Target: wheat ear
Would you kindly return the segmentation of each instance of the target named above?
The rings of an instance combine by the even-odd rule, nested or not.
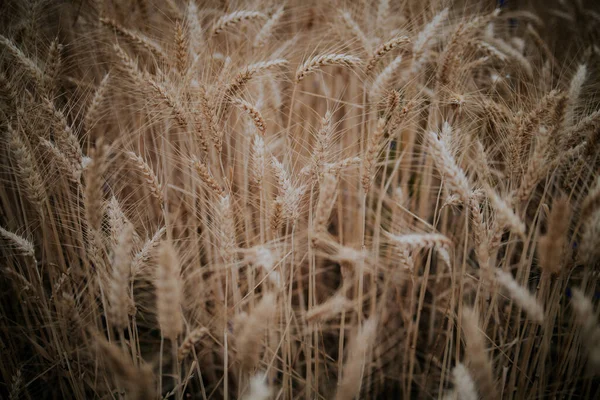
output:
[[[312,322],[316,321],[323,322],[328,320],[334,318],[342,312],[352,307],[352,302],[341,293],[337,293],[321,304],[311,308],[305,315],[305,320],[308,322]]]
[[[114,259],[112,269],[112,275],[110,279],[109,288],[107,296],[110,307],[110,314],[113,325],[119,328],[125,328],[128,324],[128,315],[133,307],[133,303],[129,293],[129,288],[131,273],[131,268],[133,241],[133,234],[134,230],[132,224],[125,224],[119,236],[117,245],[114,254]]]
[[[232,98],[241,91],[252,78],[260,73],[287,65],[288,61],[285,59],[274,59],[276,60],[264,61],[248,65],[237,74],[232,82],[227,85],[225,92],[227,97]]]
[[[344,66],[345,67],[351,68],[360,64],[361,62],[360,58],[351,55],[343,54],[327,54],[313,57],[304,62],[296,71],[295,81],[297,83],[304,79],[307,75],[316,71],[322,67],[328,65]]]
[[[225,192],[221,185],[216,181],[208,169],[207,165],[203,162],[197,159],[195,159],[192,161],[197,173],[200,178],[214,193],[220,197],[225,197]]]
[[[190,353],[195,346],[204,336],[208,334],[208,329],[204,327],[200,327],[202,328],[197,328],[190,332],[186,337],[181,344],[178,349],[178,361],[180,362],[184,360]]]
[[[249,385],[249,392],[243,395],[242,400],[267,400],[271,398],[272,392],[271,388],[267,384],[267,376],[263,373],[258,373],[250,378]]]
[[[567,197],[559,197],[554,200],[548,221],[547,233],[539,238],[537,252],[541,268],[553,274],[558,274],[561,270],[565,249],[568,242],[568,237],[567,237],[571,219],[571,208]]]
[[[600,328],[593,307],[592,302],[584,294],[580,289],[572,289],[572,299],[571,304],[576,314],[578,324],[582,329],[581,335],[583,342],[587,348],[587,359],[592,371],[598,372],[600,368]]]
[[[99,118],[100,110],[102,103],[105,98],[106,93],[108,89],[108,84],[111,74],[107,73],[102,80],[98,86],[86,111],[84,118],[84,126],[88,132],[92,129],[94,125]]]
[[[462,363],[458,363],[452,370],[452,374],[455,386],[456,394],[458,395],[458,399],[463,400],[478,400],[479,398],[476,390],[475,383],[471,375],[467,369]]]
[[[27,198],[36,208],[40,215],[43,215],[42,210],[43,205],[46,201],[47,197],[43,180],[40,174],[32,156],[32,152],[23,140],[19,132],[15,131],[10,124],[7,124],[7,131],[9,138],[9,147],[13,156],[12,160],[16,165],[16,174],[23,191]]]
[[[544,320],[544,310],[542,306],[535,297],[525,288],[517,283],[511,274],[500,270],[496,270],[496,279],[507,291],[511,297],[518,305],[524,309],[531,320],[541,325]]]
[[[327,231],[327,225],[336,197],[336,193],[337,179],[335,175],[329,173],[325,173],[323,179],[320,185],[319,194],[319,198],[313,219],[313,231],[316,236]]]
[[[141,271],[149,260],[154,250],[158,247],[163,236],[166,231],[166,227],[160,227],[154,234],[150,239],[145,242],[140,250],[135,255],[132,262],[132,275],[134,276]]]
[[[159,46],[148,39],[141,34],[136,33],[122,26],[114,20],[102,16],[99,20],[101,24],[114,31],[122,37],[126,39],[131,43],[146,50],[159,60],[164,61],[170,59]]]
[[[233,100],[233,104],[237,106],[250,116],[255,126],[259,131],[263,136],[266,129],[266,123],[260,112],[256,107],[244,100],[239,98]]]
[[[0,44],[4,46],[19,63],[24,67],[25,71],[35,80],[37,84],[43,86],[46,80],[46,76],[37,64],[28,57],[15,45],[13,41],[0,34]]]
[[[478,393],[484,393],[491,399],[498,399],[496,383],[494,378],[492,362],[487,354],[486,337],[479,327],[478,316],[476,312],[469,308],[465,307],[462,311],[462,328],[466,347],[467,365],[472,376],[478,388]]]
[[[180,266],[176,251],[169,242],[163,242],[159,250],[159,258],[155,281],[157,312],[158,321],[163,337],[175,341],[178,335],[182,332],[183,326],[183,318],[181,312],[182,288],[182,283],[180,273]]]
[[[401,36],[392,39],[384,43],[377,47],[369,60],[365,68],[365,73],[368,74],[374,69],[379,61],[387,54],[394,49],[405,45],[411,43],[410,39],[406,36]]]
[[[370,136],[368,144],[363,161],[363,170],[361,180],[362,186],[366,194],[368,192],[373,182],[375,171],[375,167],[378,155],[381,148],[381,142],[384,135],[386,124],[385,118],[380,118],[375,129]]]
[[[266,293],[261,299],[254,309],[246,319],[239,334],[236,338],[237,352],[242,368],[246,371],[252,370],[257,364],[259,359],[261,346],[260,346],[265,328],[268,328],[269,324],[277,310],[276,296],[272,293]]]
[[[434,162],[445,179],[445,182],[451,191],[460,197],[464,204],[468,204],[469,196],[471,191],[469,183],[463,170],[458,166],[447,145],[446,140],[440,140],[435,132],[430,131],[428,134],[428,140],[431,149]],[[443,132],[447,136],[449,136],[451,129],[449,125],[445,123]]]
[[[279,21],[284,13],[284,7],[282,4],[276,11],[268,20],[263,26],[256,36],[253,45],[256,48],[260,48],[264,46],[269,38],[272,34]]]
[[[356,335],[348,345],[347,358],[346,362],[344,363],[342,379],[338,386],[335,398],[337,400],[351,400],[359,396],[361,391],[363,370],[367,362],[367,356],[377,336],[377,320],[373,317],[364,322],[361,328],[357,331]]]
[[[266,17],[263,13],[254,11],[237,11],[220,17],[214,25],[212,29],[212,35],[215,36],[219,35],[223,31],[241,23],[247,21],[257,20],[262,19],[266,19]]]
[[[142,157],[130,151],[125,153],[128,158],[134,165],[138,171],[142,174],[144,179],[151,194],[159,203],[162,207],[163,203],[162,190],[162,186],[159,181],[157,176],[153,170],[150,166]]]
[[[151,369],[144,365],[139,367],[134,364],[129,356],[124,353],[116,344],[110,343],[103,338],[96,334],[96,345],[99,347],[97,353],[99,358],[103,359],[106,366],[114,376],[117,381],[121,383],[128,398],[135,400],[151,399],[156,397],[154,386],[154,378],[152,375]]]
[[[35,249],[33,243],[26,239],[20,236],[1,227],[0,228],[0,237],[7,242],[13,245],[13,248],[21,254],[31,257],[35,259]]]

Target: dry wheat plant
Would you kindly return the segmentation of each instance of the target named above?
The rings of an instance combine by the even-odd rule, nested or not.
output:
[[[0,3],[0,289],[0,397],[11,399],[382,399],[386,398],[477,399],[599,398],[600,394],[600,331],[598,302],[600,253],[600,74],[600,15],[591,2],[561,1],[539,8],[484,1],[408,0],[345,1],[339,0],[93,0],[73,1],[16,0]]]

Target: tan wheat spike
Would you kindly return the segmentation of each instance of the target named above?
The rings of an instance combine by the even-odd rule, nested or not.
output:
[[[339,174],[342,171],[352,166],[356,166],[361,164],[362,160],[360,157],[350,157],[340,161],[332,163],[325,163],[323,170],[323,173]]]
[[[121,36],[137,46],[141,47],[149,52],[159,60],[163,62],[169,59],[169,58],[161,48],[156,44],[152,42],[141,34],[130,31],[115,21],[109,18],[101,17],[99,20],[101,24],[113,30]]]
[[[597,375],[600,368],[600,326],[596,317],[591,300],[579,289],[573,289],[571,304],[576,314],[576,319],[582,331],[581,336],[583,342],[586,347],[587,359],[590,366],[590,370]]]
[[[324,55],[316,56],[306,61],[297,69],[295,79],[297,83],[304,79],[309,74],[318,70],[324,66],[344,66],[350,68],[360,65],[361,59],[355,56],[344,54],[326,54]]]
[[[266,71],[288,65],[288,61],[285,59],[276,59],[268,61],[264,61],[248,65],[239,72],[238,73],[232,82],[227,85],[225,92],[228,97],[232,98],[244,88],[250,79],[251,79],[258,74]]]
[[[387,54],[394,49],[398,47],[406,45],[411,43],[410,39],[406,36],[401,36],[392,39],[382,44],[376,48],[373,54],[367,63],[365,70],[365,73],[368,74],[374,69],[379,61]]]
[[[571,218],[571,207],[567,198],[563,196],[555,199],[552,205],[552,208],[548,217],[548,225],[546,234],[540,237],[538,243],[537,252],[541,269],[549,271],[552,274],[558,274],[561,270],[565,249],[568,242],[568,234]]]
[[[284,13],[284,5],[281,5],[273,14],[263,26],[255,38],[253,45],[256,48],[260,48],[264,46],[272,34],[279,21]]]
[[[475,251],[480,267],[484,270],[484,274],[486,274],[489,267],[489,247],[487,227],[484,220],[483,215],[480,209],[480,203],[472,196],[469,203],[472,219],[474,241],[475,243]]]
[[[336,294],[321,304],[311,308],[305,315],[305,320],[308,322],[312,322],[316,321],[323,322],[336,317],[338,315],[343,311],[350,309],[353,305],[352,302],[341,293]]]
[[[139,68],[137,62],[132,59],[122,47],[115,43],[113,46],[113,50],[116,55],[120,61],[119,67],[123,71],[130,75],[136,82],[140,84],[145,82],[145,76]]]
[[[520,52],[505,41],[499,38],[487,38],[491,45],[492,45],[500,51],[517,62],[522,69],[527,75],[529,77],[533,77],[533,68],[530,61]]]
[[[575,124],[575,118],[576,110],[580,96],[583,85],[587,77],[587,66],[583,64],[579,66],[570,83],[568,95],[568,100],[565,119],[567,126],[571,126]]]
[[[198,7],[194,1],[189,1],[187,7],[185,18],[187,28],[188,26],[189,33],[188,35],[190,47],[190,52],[193,58],[199,54],[201,50],[201,46],[203,45],[204,37],[203,31],[198,17]]]
[[[600,209],[597,209],[582,221],[583,226],[581,234],[581,240],[579,248],[578,256],[581,261],[587,265],[593,265],[600,260]]]
[[[104,180],[104,175],[106,168],[106,154],[107,148],[101,140],[96,143],[96,147],[92,151],[90,155],[91,159],[86,169],[84,195],[85,211],[86,219],[90,227],[97,232],[100,231],[102,221],[104,206],[104,192],[103,188]]]
[[[532,294],[528,290],[517,283],[514,279],[511,274],[500,270],[496,270],[496,279],[507,291],[513,300],[528,313],[527,314],[535,323],[542,324],[544,320],[544,310],[542,306]]]
[[[456,394],[458,395],[458,399],[463,400],[478,400],[479,398],[476,390],[475,383],[471,375],[467,369],[462,363],[458,363],[452,370],[452,374],[455,386]]]
[[[354,36],[358,39],[362,46],[366,51],[371,51],[372,46],[365,34],[356,21],[355,21],[350,12],[346,11],[341,11],[340,14],[343,23],[349,31],[351,31]]]
[[[233,100],[233,104],[234,104],[240,108],[249,115],[253,122],[255,126],[263,136],[266,129],[266,123],[259,110],[251,104],[246,101],[238,98]]]
[[[441,234],[411,234],[397,235],[384,231],[385,236],[395,245],[399,247],[405,247],[411,249],[420,249],[418,248],[430,249],[436,247],[448,249],[452,247],[452,243],[449,238]]]
[[[274,157],[272,157],[271,164],[273,168],[279,184],[279,189],[282,209],[283,213],[282,215],[289,220],[295,222],[299,216],[299,205],[304,191],[304,187],[297,187],[292,184],[290,177],[283,164]]]
[[[594,132],[597,132],[600,127],[600,109],[584,117],[573,126],[567,129],[562,140],[564,150],[574,147],[583,140],[587,139],[594,135]]]
[[[325,233],[327,229],[327,223],[336,198],[336,192],[337,180],[336,176],[330,173],[323,174],[323,179],[320,185],[319,194],[319,199],[316,208],[313,220],[313,230],[315,234]]]
[[[427,51],[432,40],[442,24],[447,20],[449,9],[445,8],[433,17],[429,23],[421,30],[413,44],[413,64],[411,68],[413,73],[417,72],[423,61],[423,56]]]
[[[3,72],[0,72],[0,93],[2,93],[7,105],[13,110],[16,111],[18,107],[19,92],[13,81]]]
[[[487,353],[486,338],[479,325],[479,318],[476,312],[470,308],[464,307],[462,311],[462,322],[463,340],[465,341],[466,349],[467,364],[469,371],[475,382],[478,389],[478,393],[484,393],[491,399],[498,399],[497,386],[494,377],[492,361]]]
[[[84,118],[84,126],[88,132],[92,129],[94,125],[99,118],[100,110],[101,105],[105,98],[106,93],[108,89],[108,85],[110,77],[110,73],[107,73],[102,80],[98,86],[86,111]]]
[[[222,151],[224,133],[219,124],[219,120],[215,107],[208,94],[205,88],[201,88],[200,92],[201,108],[202,115],[203,115],[208,126],[209,131],[209,135],[215,147],[219,153]]]
[[[134,165],[138,171],[142,174],[144,179],[151,194],[159,203],[162,207],[163,203],[162,186],[159,181],[157,176],[152,169],[148,163],[140,156],[133,152],[129,151],[126,154],[128,158]]]
[[[367,358],[377,336],[377,319],[373,317],[363,323],[362,327],[358,329],[356,334],[349,344],[347,352],[348,355],[342,371],[342,380],[338,384],[335,400],[351,400],[360,396],[362,381],[363,370],[366,364],[369,360]]]
[[[524,222],[517,216],[510,205],[502,198],[498,195],[494,189],[488,188],[485,190],[496,213],[496,217],[500,225],[500,228],[508,227],[515,233],[523,237],[526,229]]]
[[[386,22],[389,17],[390,19],[390,0],[379,0],[379,5],[378,3],[377,11],[376,24],[378,31],[383,31],[386,26]]]
[[[280,196],[278,196],[273,203],[273,206],[270,214],[269,221],[271,232],[275,235],[280,231],[283,223],[283,202]]]
[[[140,251],[136,253],[133,259],[132,264],[132,275],[134,276],[144,269],[145,265],[149,260],[153,252],[159,245],[162,238],[166,231],[166,227],[162,227],[157,230],[151,238],[145,242]]]
[[[82,150],[78,139],[71,126],[67,121],[66,117],[63,112],[56,108],[53,102],[46,98],[45,97],[44,102],[45,107],[51,112],[54,120],[54,131],[56,143],[61,151],[65,154],[74,168],[80,168],[83,158]]]
[[[82,166],[74,166],[68,158],[61,151],[55,144],[48,140],[44,138],[40,138],[40,145],[45,148],[54,160],[59,171],[68,173],[68,179],[74,182],[78,182],[81,176]]]
[[[245,371],[250,371],[255,367],[259,360],[262,338],[265,330],[273,320],[276,314],[277,309],[276,296],[272,293],[267,293],[262,296],[260,301],[246,319],[243,324],[240,331],[236,336],[236,340],[237,354],[242,367]]]
[[[25,69],[35,81],[39,85],[43,86],[47,78],[44,73],[37,64],[23,53],[15,44],[15,43],[6,37],[0,34],[0,44],[4,46],[11,54]]]
[[[52,94],[55,88],[57,78],[61,69],[62,63],[62,52],[63,46],[59,42],[57,37],[51,42],[46,61],[44,71],[46,78],[45,86],[48,94]]]
[[[250,378],[249,389],[247,393],[243,395],[242,400],[267,400],[271,399],[272,393],[272,389],[268,386],[267,381],[267,376],[263,373],[258,373]]]
[[[31,150],[23,140],[20,133],[14,130],[12,126],[8,123],[7,128],[9,143],[9,147],[13,156],[12,162],[16,169],[16,173],[23,191],[31,203],[37,208],[38,212],[42,213],[42,209],[43,205],[47,199],[44,183],[33,158]]]
[[[253,140],[251,158],[251,172],[253,180],[257,185],[261,184],[265,176],[267,162],[266,159],[266,155],[264,139],[259,135],[255,134]]]
[[[582,204],[581,209],[581,218],[584,219],[588,217],[600,208],[600,177],[598,177],[592,187],[589,191]]]
[[[527,170],[521,179],[521,183],[515,195],[515,200],[526,201],[532,193],[535,187],[544,176],[547,170],[548,164],[546,161],[550,147],[551,133],[545,127],[540,127],[539,133],[533,155],[531,156]]]
[[[123,388],[128,398],[135,400],[151,399],[156,397],[154,382],[154,377],[149,366],[144,365],[136,366],[128,355],[127,356],[117,344],[107,342],[100,334],[94,334],[95,340],[97,347],[97,355],[104,363],[108,370],[120,384]]]
[[[130,223],[121,206],[118,199],[113,195],[107,203],[107,212],[111,243],[114,249],[118,246],[120,236],[122,232]],[[133,230],[132,239],[132,243],[137,244],[139,243],[139,238],[136,232]]]
[[[113,259],[112,272],[107,293],[107,296],[110,308],[110,321],[115,327],[122,328],[128,326],[128,316],[133,306],[132,299],[129,294],[133,241],[133,234],[134,230],[132,224],[125,224],[119,236]]]
[[[326,162],[325,162],[331,146],[333,133],[332,116],[332,112],[327,111],[321,121],[321,125],[316,135],[314,148],[312,157],[312,161],[307,167],[311,170],[313,177],[321,176],[324,170]]]
[[[180,266],[178,257],[174,248],[169,242],[163,242],[159,250],[158,266],[154,283],[156,288],[156,306],[158,321],[163,337],[175,341],[178,335],[182,332],[183,326],[183,317],[181,313],[182,287]]]
[[[174,37],[176,53],[176,66],[179,73],[183,75],[187,71],[188,63],[188,55],[187,32],[185,32],[182,23],[178,20],[175,25],[175,33]]]
[[[145,77],[146,80],[154,90],[155,92],[164,102],[172,111],[177,121],[182,128],[186,128],[188,124],[185,111],[182,104],[173,96],[168,88],[162,84],[157,82],[151,77],[147,73]]]
[[[13,245],[13,248],[21,254],[31,257],[35,259],[35,249],[33,243],[26,239],[20,236],[1,227],[0,228],[0,237],[9,243]]]
[[[248,21],[266,19],[266,15],[260,12],[254,11],[237,11],[220,17],[214,25],[212,29],[212,35],[215,36],[221,33],[223,30],[228,29],[243,22]]]
[[[219,231],[218,232],[219,246],[223,260],[226,265],[232,265],[235,258],[236,236],[234,215],[233,210],[229,196],[222,196],[219,200],[216,209],[216,215],[215,217]]]
[[[403,60],[402,56],[398,56],[384,68],[382,72],[377,75],[372,85],[370,92],[370,99],[375,102],[379,100],[382,96],[385,91],[392,80],[396,72],[399,68]]]
[[[217,195],[221,197],[225,197],[225,192],[223,188],[214,178],[208,169],[207,165],[201,161],[197,159],[192,161],[195,168],[199,176],[204,183]]]
[[[195,346],[204,336],[208,334],[208,329],[204,327],[200,327],[202,328],[197,328],[190,332],[179,347],[178,352],[178,361],[181,362],[190,354],[192,350]]]
[[[430,131],[428,134],[428,140],[431,149],[434,162],[444,178],[446,183],[452,192],[456,193],[460,197],[464,204],[468,204],[469,195],[471,191],[469,183],[464,172],[456,163],[450,151],[447,146],[446,140],[440,140],[435,132]],[[446,122],[442,132],[447,138],[450,134],[452,128]]]
[[[363,161],[363,170],[361,180],[364,192],[367,193],[371,186],[374,178],[376,161],[380,151],[382,144],[381,142],[384,135],[386,124],[385,118],[380,118],[375,129],[370,136]]]

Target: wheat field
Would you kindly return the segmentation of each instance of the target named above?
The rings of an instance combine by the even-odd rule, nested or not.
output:
[[[0,397],[10,399],[459,399],[579,399],[600,397],[600,287],[600,8],[594,1],[506,2],[459,0],[214,0],[13,0],[0,3],[0,355]]]

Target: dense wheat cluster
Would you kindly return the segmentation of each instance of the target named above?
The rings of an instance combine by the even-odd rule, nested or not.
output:
[[[386,398],[477,399],[597,398],[600,394],[600,330],[597,299],[600,258],[600,184],[599,11],[581,1],[512,7],[490,1],[125,0],[64,1],[14,0],[0,4],[0,258],[1,264],[0,397],[14,399],[382,399]]]

